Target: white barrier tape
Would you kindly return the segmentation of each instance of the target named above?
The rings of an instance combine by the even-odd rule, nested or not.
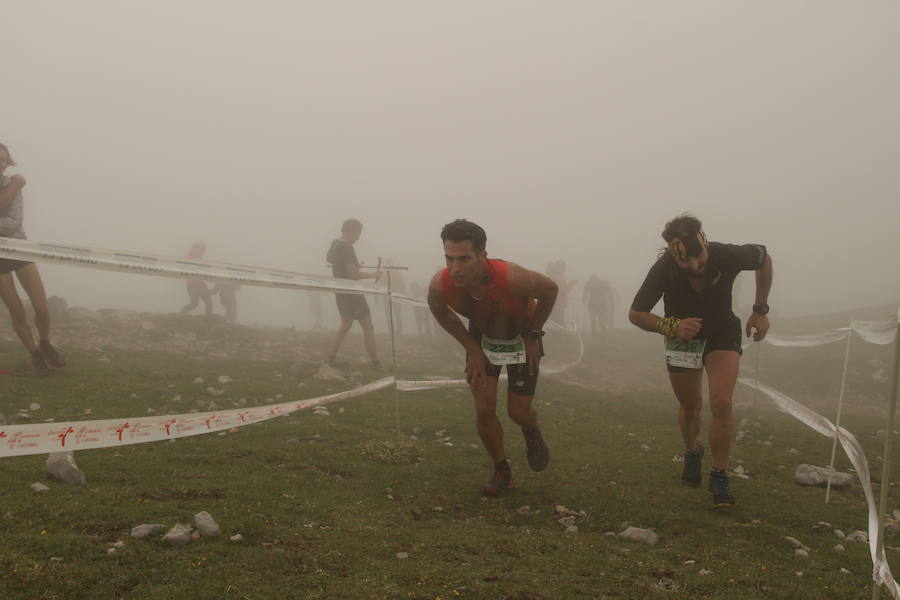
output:
[[[112,447],[186,437],[216,432],[284,416],[308,408],[362,395],[388,387],[394,383],[394,377],[387,377],[353,389],[315,398],[256,407],[234,409],[222,411],[117,419],[0,426],[0,457],[22,456],[36,454]]]
[[[825,345],[846,339],[850,331],[856,332],[862,340],[875,345],[887,345],[893,343],[896,335],[897,327],[897,321],[892,319],[885,321],[866,321],[852,320],[850,327],[841,328],[831,331],[812,334],[788,336],[768,334],[763,341],[771,345],[781,347],[812,347]],[[742,349],[749,347],[752,343],[743,344]]]
[[[837,330],[828,332],[814,334],[790,336],[768,335],[763,340],[773,346],[788,347],[811,347],[825,345],[846,339],[849,331],[847,328]]]
[[[897,331],[897,319],[873,322],[867,321],[853,321],[851,324],[852,329],[866,342],[879,345],[887,345],[894,342]]]
[[[468,386],[468,382],[464,379],[443,379],[439,380],[397,380],[397,389],[401,391],[416,391],[439,388]],[[577,358],[572,362],[568,364],[552,367],[541,368],[540,373],[546,375],[555,375],[563,372],[575,367],[583,361],[584,351],[584,346],[582,336],[575,330],[567,329],[555,323],[547,322],[548,329],[553,329],[575,334],[579,343],[579,349]],[[505,381],[509,379],[506,373],[503,373],[499,376],[498,381]]]
[[[108,271],[125,272],[174,278],[234,282],[254,286],[348,293],[386,295],[386,288],[353,280],[311,275],[296,272],[197,259],[181,258],[152,254],[98,249],[82,246],[72,246],[36,242],[10,238],[0,238],[0,256],[16,260],[61,264]]]
[[[877,550],[877,541],[879,533],[879,514],[872,485],[869,465],[862,449],[855,437],[843,427],[838,427],[837,437],[855,470],[862,486],[868,507],[868,525],[870,553],[873,565],[873,579],[877,584],[886,586],[895,600],[900,600],[900,585],[895,581],[883,550],[879,554]],[[772,399],[778,408],[825,436],[831,438],[835,437],[835,425],[823,416],[797,402],[779,391],[748,378],[739,378],[739,382],[752,388],[757,389]]]

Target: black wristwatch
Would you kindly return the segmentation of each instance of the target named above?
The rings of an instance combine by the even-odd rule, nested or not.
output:
[[[526,334],[529,338],[538,340],[542,338],[545,334],[545,332],[540,330],[533,330],[531,331],[530,331]]]
[[[769,305],[764,303],[765,304],[754,304],[752,308],[752,312],[762,315],[767,315],[770,309]]]

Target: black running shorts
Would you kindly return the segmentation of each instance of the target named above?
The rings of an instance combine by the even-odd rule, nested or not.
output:
[[[364,317],[370,314],[370,310],[365,297],[361,294],[348,294],[336,293],[335,296],[338,309],[340,316],[344,318],[359,319]]]
[[[539,366],[534,367],[534,374],[530,376],[527,364],[519,364],[517,365],[507,365],[508,385],[508,393],[526,396],[532,396],[535,394],[539,373]],[[498,379],[502,370],[502,366],[494,365],[488,361],[485,368],[487,376]],[[481,332],[470,323],[468,332],[477,342],[481,342]],[[543,343],[539,341],[540,357],[544,357]]]

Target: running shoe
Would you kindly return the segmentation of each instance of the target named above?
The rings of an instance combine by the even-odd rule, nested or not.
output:
[[[530,432],[523,427],[522,432],[525,438],[528,463],[532,470],[537,471],[542,471],[548,466],[550,458],[549,449],[543,439],[540,428],[536,426]]]
[[[38,346],[38,350],[47,365],[52,368],[61,368],[66,366],[66,361],[64,356],[57,347],[52,344],[49,340],[42,340]]]
[[[727,473],[723,470],[712,469],[709,478],[709,490],[712,494],[713,504],[715,508],[729,508],[735,505],[735,499],[731,493]]]
[[[511,470],[505,470],[495,471],[489,479],[484,485],[482,493],[486,496],[498,496],[509,490],[512,485]]]
[[[697,444],[693,452],[688,453],[684,453],[684,464],[681,478],[682,484],[694,487],[700,487],[702,479],[701,465],[704,452],[704,448],[701,444]]]
[[[51,375],[51,371],[39,349],[31,353],[31,364],[33,375],[40,377],[45,377]]]

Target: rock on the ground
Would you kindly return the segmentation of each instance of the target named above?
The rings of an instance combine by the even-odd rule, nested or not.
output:
[[[77,485],[84,485],[86,482],[85,474],[79,469],[75,462],[73,452],[60,452],[56,453],[51,453],[48,457],[46,463],[47,472],[54,477],[66,483]]]
[[[168,544],[174,546],[183,546],[189,543],[192,538],[191,533],[191,529],[179,523],[177,524],[168,531],[163,538],[163,541]]]
[[[843,545],[839,544],[833,547],[833,551],[834,550],[838,552],[843,552],[845,551],[845,547]]]
[[[823,487],[827,486],[829,469],[825,467],[819,467],[814,465],[804,464],[800,464],[796,469],[794,474],[795,482],[800,485],[815,486]],[[853,475],[836,471],[832,471],[831,488],[844,488],[853,485]]]
[[[656,533],[649,529],[645,529],[634,527],[629,527],[617,534],[619,538],[643,543],[650,545],[654,545],[659,542],[659,537]]]
[[[799,548],[794,551],[796,557],[799,558],[804,559],[809,558],[809,553],[808,551],[801,548]]]
[[[220,527],[209,513],[205,511],[197,513],[194,517],[194,521],[197,529],[203,537],[218,537],[221,533]]]
[[[162,534],[165,530],[165,526],[161,524],[142,524],[132,528],[130,534],[134,538],[141,539],[156,535]]]
[[[243,536],[239,533],[229,537],[230,541],[235,542],[242,542],[243,540]]]
[[[34,492],[44,492],[49,491],[50,488],[42,483],[36,482],[37,483],[33,483],[30,487]]]
[[[847,535],[844,539],[848,542],[863,542],[865,543],[869,541],[867,532],[863,531],[856,531]]]
[[[787,535],[784,539],[789,545],[795,549],[803,549],[808,552],[810,549],[795,538],[788,536]]]

